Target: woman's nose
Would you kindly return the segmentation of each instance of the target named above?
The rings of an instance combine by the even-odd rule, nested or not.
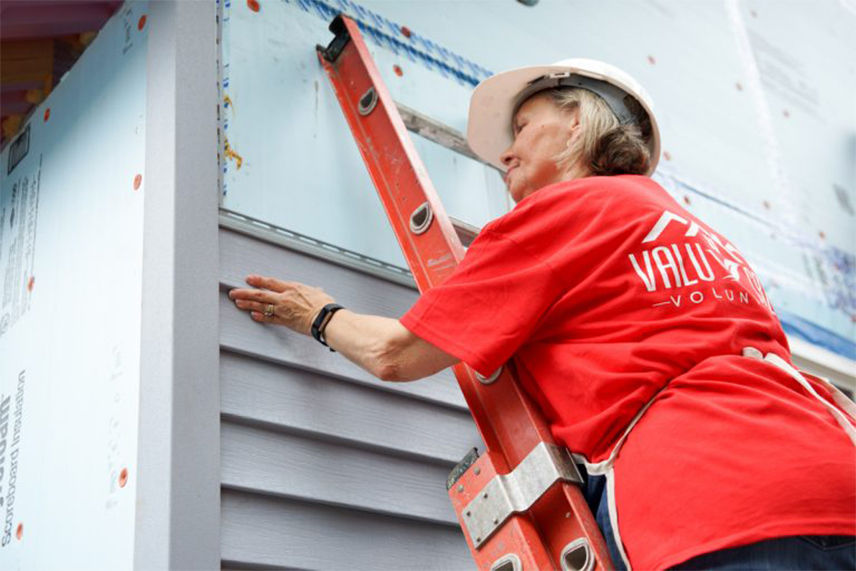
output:
[[[508,167],[513,159],[513,155],[511,151],[511,147],[509,147],[499,157],[500,161],[504,166]]]

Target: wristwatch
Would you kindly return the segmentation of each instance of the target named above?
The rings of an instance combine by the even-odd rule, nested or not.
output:
[[[331,303],[324,306],[314,320],[311,327],[311,333],[313,337],[323,345],[329,348],[331,352],[335,352],[326,342],[324,332],[332,317],[338,310],[343,309],[342,305]]]

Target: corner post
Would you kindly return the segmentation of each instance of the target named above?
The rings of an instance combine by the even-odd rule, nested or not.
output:
[[[218,235],[217,86],[216,3],[212,1],[150,1],[147,65],[146,149],[142,308],[142,330],[139,447],[134,565],[135,569],[212,569],[220,567],[220,408],[218,314]]]

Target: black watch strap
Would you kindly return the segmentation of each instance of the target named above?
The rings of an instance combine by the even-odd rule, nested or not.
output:
[[[325,330],[332,317],[338,310],[343,309],[343,306],[333,303],[324,306],[318,314],[312,324],[311,329],[312,336],[320,343],[329,348],[324,335]],[[334,351],[331,347],[329,351]]]

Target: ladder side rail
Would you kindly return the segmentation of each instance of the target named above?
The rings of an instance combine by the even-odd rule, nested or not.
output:
[[[368,57],[368,52],[355,24],[350,19],[338,18],[331,25],[331,30],[338,34],[348,34],[348,38],[338,53],[330,54],[330,48],[319,47],[319,59],[331,77],[333,86],[376,188],[387,188],[390,192],[379,193],[400,245],[420,291],[441,283],[450,275],[465,252],[447,216],[435,217],[440,233],[430,230],[422,237],[421,246],[427,254],[426,263],[421,260],[415,243],[416,237],[403,222],[427,200],[433,212],[443,211],[443,207],[424,166],[407,134],[406,128],[400,116],[392,112],[396,107],[371,58],[363,60],[357,52],[353,58],[348,57],[359,43]],[[361,74],[350,76],[348,80],[339,79],[337,71],[347,64],[360,68]],[[405,190],[419,184],[422,191],[420,197],[410,196]],[[361,116],[383,117],[383,122],[361,121]],[[335,54],[334,62],[326,59]],[[405,161],[398,157],[403,151]]]
[[[319,47],[319,59],[328,74],[344,113],[420,291],[442,283],[452,272],[464,254],[464,250],[406,130],[404,123],[375,66],[355,22],[340,15],[329,28],[337,35],[327,48]],[[454,371],[488,451],[457,482],[450,495],[464,527],[463,500],[482,487],[473,480],[480,477],[481,481],[510,472],[540,443],[554,443],[547,423],[505,366],[492,384],[483,384],[465,364],[457,364]],[[490,538],[474,538],[465,533],[476,561],[483,569],[510,548],[536,569],[569,568],[560,555],[569,537],[585,537],[588,541],[591,551],[584,568],[612,568],[605,545],[578,486],[563,482],[547,491],[551,503],[541,502],[530,511],[514,515],[503,521]],[[419,232],[413,232],[413,217],[426,203],[430,210],[427,225]],[[538,525],[533,525],[531,515],[538,515]]]

